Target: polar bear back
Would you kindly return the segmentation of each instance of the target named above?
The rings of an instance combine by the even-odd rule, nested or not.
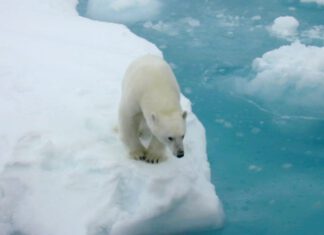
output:
[[[133,103],[130,107],[136,108],[138,112],[145,112],[146,108],[152,112],[165,113],[172,112],[176,110],[180,110],[180,90],[171,68],[162,58],[152,55],[146,55],[134,61],[127,70],[124,78],[122,90],[124,98]]]

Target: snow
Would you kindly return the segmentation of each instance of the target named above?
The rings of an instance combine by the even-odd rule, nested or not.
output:
[[[291,16],[281,16],[277,18],[276,18],[271,26],[269,30],[271,34],[272,34],[276,37],[290,40],[295,38],[294,37],[298,34],[297,30],[299,26],[299,24],[298,20]]]
[[[148,53],[162,55],[155,46],[131,33],[127,28],[122,25],[99,22],[80,17],[75,10],[77,0],[31,0],[27,1],[11,0],[2,2],[0,10],[0,53],[0,108],[0,235],[18,234],[33,235],[56,235],[69,234],[88,235],[169,234],[195,229],[205,229],[209,227],[221,227],[224,217],[221,204],[210,181],[210,168],[207,160],[204,128],[192,112],[189,100],[182,96],[182,105],[188,112],[188,132],[185,138],[186,157],[179,159],[170,156],[166,162],[155,165],[129,159],[117,133],[117,110],[122,76],[129,63],[137,57]],[[120,2],[119,8],[127,7]]]
[[[154,16],[158,15],[162,6],[161,2],[157,0],[89,0],[87,8],[86,16],[93,19],[109,21],[111,22],[126,23],[140,21],[153,18]]]
[[[256,74],[256,76],[244,84],[240,83],[237,86],[243,88],[245,93],[251,95],[256,96],[266,101],[283,103],[295,106],[302,106],[316,108],[323,107],[324,93],[324,47],[310,46],[305,45],[297,41],[289,45],[283,46],[277,49],[272,50],[266,53],[260,58],[256,58],[253,62],[253,69]]]
[[[324,0],[299,0],[303,3],[315,3],[319,5],[324,5]]]

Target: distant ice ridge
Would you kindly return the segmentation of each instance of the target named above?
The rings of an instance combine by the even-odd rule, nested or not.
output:
[[[242,81],[239,82],[239,87],[243,88],[244,93],[258,97],[268,102],[279,102],[282,104],[287,104],[299,107],[306,107],[324,110],[324,48],[315,46],[307,46],[297,41],[289,45],[284,46],[266,53],[260,58],[256,58],[253,62],[253,70],[256,72],[256,76],[252,79],[246,82],[241,83]]]
[[[135,22],[154,18],[159,12],[162,5],[159,0],[89,0],[88,3],[86,15],[90,18],[100,20],[104,20],[112,22],[125,23]]]
[[[297,19],[291,16],[282,16],[277,18],[276,18],[273,23],[269,29],[270,33],[276,37],[290,40],[294,40],[299,32],[297,30],[299,26],[299,23]]]
[[[306,3],[315,3],[319,5],[324,5],[324,0],[300,0],[301,2]]]
[[[94,21],[79,16],[75,10],[77,0],[10,0],[2,3],[0,13],[0,111],[0,235],[22,234],[27,235],[132,235],[170,234],[195,229],[221,226],[224,218],[221,204],[210,181],[210,168],[207,160],[204,128],[192,112],[190,102],[183,97],[182,105],[188,112],[188,132],[185,138],[186,155],[182,160],[170,157],[168,161],[157,165],[153,165],[129,159],[116,133],[117,115],[116,111],[120,93],[120,82],[126,68],[131,61],[139,56],[149,53],[162,55],[155,46],[133,34],[125,26]]]

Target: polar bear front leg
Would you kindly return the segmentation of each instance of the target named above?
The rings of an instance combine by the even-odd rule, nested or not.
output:
[[[152,134],[152,138],[147,150],[145,161],[149,163],[157,163],[162,161],[166,158],[164,156],[165,150],[164,145],[153,135]]]
[[[141,142],[140,141],[138,134],[139,123],[140,121],[139,117],[136,116],[120,115],[120,126],[121,136],[122,140],[128,149],[129,150],[129,154],[136,160],[144,160],[145,158],[145,149]]]

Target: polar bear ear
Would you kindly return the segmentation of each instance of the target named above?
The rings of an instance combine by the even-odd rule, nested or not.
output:
[[[187,116],[187,112],[185,110],[182,114],[183,119],[185,120]]]

